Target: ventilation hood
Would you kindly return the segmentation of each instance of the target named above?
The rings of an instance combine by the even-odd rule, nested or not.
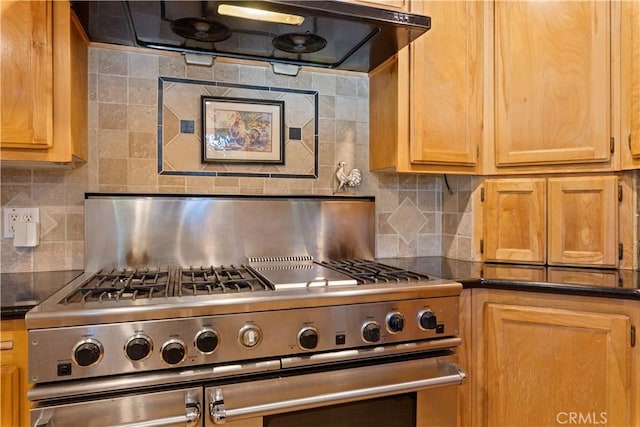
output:
[[[264,61],[274,64],[288,64],[292,66],[307,66],[363,72],[371,71],[415,39],[430,29],[430,17],[393,11],[341,1],[137,1],[71,1],[74,8],[91,41],[130,46],[136,46],[180,52],[187,54],[199,54]],[[241,17],[264,12],[276,12],[281,15],[269,15],[265,18]]]

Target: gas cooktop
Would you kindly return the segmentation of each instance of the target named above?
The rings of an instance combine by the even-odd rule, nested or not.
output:
[[[104,269],[97,272],[85,272],[27,314],[30,327],[53,327],[135,320],[188,317],[202,315],[235,313],[245,311],[250,307],[252,311],[344,305],[398,299],[458,295],[461,291],[461,284],[451,281],[435,278],[369,260],[309,261],[268,261],[252,259],[246,264],[200,267],[141,267],[133,269]]]
[[[400,285],[429,280],[427,276],[368,260],[349,260],[314,262],[311,257],[292,257],[290,258],[262,258],[249,260],[252,265],[238,265],[198,267],[181,267],[174,269],[167,267],[101,270],[87,279],[58,302],[65,305],[93,303],[120,302],[176,297],[207,296],[326,286],[356,286],[377,284]]]

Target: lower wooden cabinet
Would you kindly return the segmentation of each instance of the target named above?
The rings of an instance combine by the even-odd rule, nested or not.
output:
[[[469,392],[462,395],[462,425],[536,427],[572,424],[621,426],[640,426],[640,409],[637,404],[640,390],[640,347],[632,341],[632,326],[637,327],[640,317],[640,301],[635,301],[482,289],[472,289],[470,315],[462,316],[464,340],[471,341],[470,348],[464,352],[470,376]]]
[[[26,396],[29,385],[27,374],[27,351],[28,337],[24,319],[9,319],[0,321],[0,381],[1,405],[0,426],[9,427],[29,426],[29,414],[30,404]]]
[[[0,368],[0,396],[1,400],[0,405],[2,409],[0,412],[0,426],[15,426],[19,425],[20,410],[19,399],[20,394],[19,373],[19,369],[15,366],[6,366],[2,365]]]

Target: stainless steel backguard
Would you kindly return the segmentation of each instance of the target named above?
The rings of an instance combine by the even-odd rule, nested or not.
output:
[[[85,271],[96,271],[102,268],[118,268],[146,266],[182,266],[225,265],[242,262],[248,257],[299,256],[311,256],[317,260],[355,258],[372,259],[375,255],[375,199],[368,197],[277,197],[138,195],[118,195],[86,194]]]

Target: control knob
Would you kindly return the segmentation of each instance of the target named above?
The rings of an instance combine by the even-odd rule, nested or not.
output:
[[[150,355],[152,350],[151,340],[147,336],[137,335],[130,338],[125,345],[125,352],[128,358],[133,361],[139,361],[144,359]]]
[[[298,342],[301,348],[309,350],[316,348],[318,344],[318,333],[316,329],[312,327],[304,327],[298,334]]]
[[[98,340],[88,339],[77,344],[74,350],[73,355],[75,362],[80,366],[85,367],[90,366],[97,363],[101,358],[103,353],[103,349],[101,344]]]
[[[197,349],[203,353],[209,354],[214,352],[218,346],[219,340],[218,334],[214,330],[206,329],[198,333],[196,337],[195,344]]]
[[[434,312],[430,309],[422,312],[419,317],[420,328],[427,330],[431,329],[435,329],[437,325],[437,318]]]
[[[240,329],[238,336],[241,345],[247,348],[252,348],[258,345],[262,338],[262,333],[260,329],[255,325],[251,324],[247,324]]]
[[[374,343],[380,341],[380,327],[377,322],[373,321],[369,321],[364,324],[362,328],[362,336],[365,342]]]
[[[166,342],[163,346],[161,350],[162,359],[168,364],[173,365],[177,364],[181,362],[185,359],[186,355],[186,351],[184,345],[181,341],[177,340],[171,340]]]
[[[387,318],[387,327],[390,332],[395,333],[401,332],[404,328],[404,317],[399,312],[395,312],[389,314]]]

